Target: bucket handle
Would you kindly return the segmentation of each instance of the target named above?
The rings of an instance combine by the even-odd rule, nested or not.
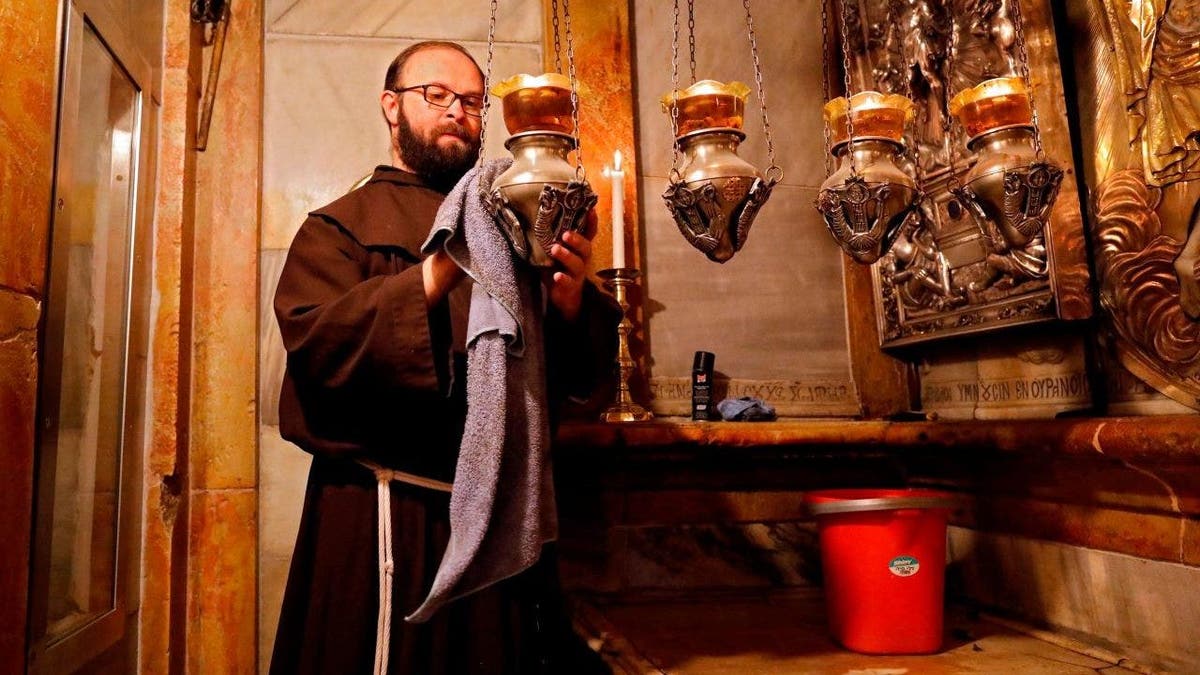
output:
[[[954,508],[955,504],[954,500],[942,497],[892,497],[890,498],[872,498],[810,504],[809,510],[812,515],[820,515],[846,513],[889,510],[910,509]]]

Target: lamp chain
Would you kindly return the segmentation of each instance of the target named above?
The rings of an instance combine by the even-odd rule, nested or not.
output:
[[[481,113],[481,120],[480,141],[478,153],[478,163],[482,164],[486,142],[487,119],[490,107],[490,101],[489,90],[493,64],[495,37],[496,19],[499,0],[491,0],[489,30],[487,42],[487,54],[484,78],[483,105]]]
[[[858,177],[852,146],[854,135],[850,65],[847,12],[847,0],[841,0],[840,5],[840,25],[844,94],[847,100],[847,111],[846,118],[848,135],[846,152],[850,163],[851,175]]]
[[[828,8],[830,0],[820,0],[821,6],[822,52],[821,77],[822,81],[823,101],[828,104],[832,97],[831,86],[829,81],[828,62]],[[830,124],[829,120],[823,120],[824,160],[825,175],[831,175],[832,171],[831,156],[831,150],[832,144]]]
[[[1015,25],[1015,35],[1019,56],[1021,74],[1028,88],[1028,94],[1032,116],[1033,136],[1037,160],[1045,162],[1045,155],[1040,132],[1039,118],[1034,96],[1034,84],[1031,76],[1025,35],[1023,14],[1019,0],[1009,0],[1012,10],[1013,21]]]
[[[555,72],[562,73],[560,33],[559,10],[559,5],[558,0],[552,0],[551,4],[552,12],[552,17],[555,63]]]
[[[569,0],[562,0],[567,46],[568,74],[571,84],[571,95],[573,130],[572,134],[575,144],[575,173],[577,181],[583,181],[585,174],[583,162],[583,150],[579,135],[579,105],[578,84],[575,64]]]
[[[768,114],[766,93],[763,83],[762,71],[753,23],[750,0],[743,0],[743,4],[746,11],[746,20],[760,107],[768,153],[769,166],[763,175],[772,183],[782,179],[783,171],[775,162],[775,154]],[[776,177],[772,178],[773,173]]]
[[[678,136],[679,127],[678,94],[678,87],[679,27],[680,21],[679,0],[674,0],[672,44],[672,88],[670,96],[672,132],[672,160],[670,174],[671,182],[679,182],[681,175],[678,167],[679,159],[679,148],[675,140]]]
[[[696,51],[695,28],[695,21],[694,0],[688,0],[688,35],[689,49],[690,83],[696,83]]]

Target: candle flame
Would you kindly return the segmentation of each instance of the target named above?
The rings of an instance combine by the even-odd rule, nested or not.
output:
[[[614,153],[614,171],[621,171],[621,153],[618,149]]]

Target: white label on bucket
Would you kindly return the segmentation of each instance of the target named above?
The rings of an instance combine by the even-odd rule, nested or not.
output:
[[[899,556],[892,559],[888,564],[889,570],[892,574],[902,577],[914,576],[919,570],[920,566],[919,562],[915,557],[907,556]]]

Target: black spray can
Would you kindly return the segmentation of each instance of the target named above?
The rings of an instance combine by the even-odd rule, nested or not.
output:
[[[710,420],[713,407],[712,394],[712,384],[715,354],[704,351],[696,351],[694,357],[692,379],[692,420]]]

